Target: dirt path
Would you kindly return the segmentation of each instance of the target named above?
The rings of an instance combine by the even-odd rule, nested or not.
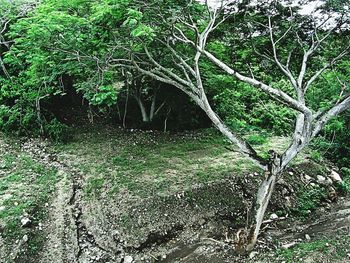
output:
[[[90,263],[94,263],[118,262],[114,256],[114,252],[108,250],[99,245],[93,233],[87,227],[84,219],[87,215],[83,215],[84,206],[82,188],[84,178],[80,171],[71,166],[69,160],[73,156],[67,156],[59,157],[56,153],[50,152],[46,141],[35,140],[29,140],[22,144],[22,150],[29,154],[32,158],[48,167],[53,167],[57,169],[58,181],[56,185],[57,190],[52,199],[51,204],[48,204],[49,215],[45,227],[44,225],[46,240],[38,261],[41,263]]]

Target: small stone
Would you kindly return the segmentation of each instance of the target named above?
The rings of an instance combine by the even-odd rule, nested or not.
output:
[[[328,178],[327,178],[325,182],[326,185],[332,185],[333,183],[332,179]]]
[[[250,259],[252,259],[259,253],[256,251],[254,251],[250,253],[249,256]]]
[[[296,245],[298,243],[296,242],[290,242],[292,243],[285,244],[280,247],[283,249],[288,249]]]
[[[29,227],[31,223],[31,220],[27,217],[23,217],[21,220],[21,226],[24,227]]]
[[[24,235],[22,239],[23,242],[25,243],[29,240],[28,235]]]
[[[277,214],[274,213],[270,215],[270,219],[273,220],[275,220],[279,218]]]
[[[312,240],[311,239],[310,235],[306,234],[305,235],[305,239],[308,241]]]
[[[289,208],[292,207],[292,203],[290,198],[291,197],[287,196],[285,198],[285,204],[284,202],[285,207]]]
[[[5,206],[0,206],[0,212],[5,210]]]
[[[305,175],[304,177],[307,182],[311,181],[312,179],[312,177],[308,175]]]
[[[166,259],[167,255],[162,255],[162,259]]]
[[[292,176],[295,174],[291,171],[289,171],[288,174]]]
[[[125,256],[124,259],[124,263],[132,263],[133,261],[133,257],[128,255],[129,256]]]
[[[342,182],[342,180],[339,174],[333,170],[332,169],[330,176],[331,180],[337,183]]]
[[[320,183],[325,183],[326,179],[325,177],[321,175],[317,175],[317,181]]]

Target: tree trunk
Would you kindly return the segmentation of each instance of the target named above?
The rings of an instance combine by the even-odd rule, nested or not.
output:
[[[140,97],[135,96],[137,102],[139,106],[140,111],[142,116],[142,120],[145,124],[146,123],[150,122],[150,118],[147,113],[146,108],[142,101]]]
[[[249,232],[247,237],[240,237],[238,241],[238,245],[237,250],[240,252],[248,252],[252,250],[256,244],[257,240],[261,227],[267,207],[271,198],[276,182],[277,178],[281,171],[281,159],[277,153],[271,150],[270,155],[270,161],[268,166],[268,170],[265,175],[265,177],[259,187],[253,208],[253,211],[250,216],[251,219]]]
[[[154,94],[152,100],[150,111],[149,116],[149,120],[152,121],[155,115],[156,105],[156,94]]]

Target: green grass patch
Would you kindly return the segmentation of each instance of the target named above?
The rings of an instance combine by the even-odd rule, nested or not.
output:
[[[347,195],[349,195],[350,193],[350,169],[348,168],[342,168],[341,171],[341,173],[343,181],[337,184],[337,186],[338,190],[342,192]]]
[[[278,249],[276,252],[277,256],[281,257],[289,263],[291,263],[295,262],[299,259],[304,257],[312,252],[317,252],[326,253],[330,251],[330,245],[329,240],[316,240],[316,241],[304,243],[297,244],[296,246],[290,249]]]
[[[55,189],[56,175],[56,170],[46,167],[32,159],[24,153],[14,151],[1,156],[5,162],[5,168],[7,172],[0,178],[0,198],[3,208],[0,212],[0,222],[3,227],[2,232],[2,236],[7,246],[12,247],[15,241],[22,238],[26,234],[30,237],[27,245],[30,251],[22,251],[28,255],[33,255],[38,252],[41,246],[39,240],[45,241],[36,235],[42,235],[35,232],[34,226],[45,219],[45,214],[42,208],[49,199],[52,193]],[[29,213],[33,227],[29,228],[22,228],[20,220],[24,213]]]
[[[298,200],[297,201],[297,207],[293,209],[296,214],[300,216],[305,217],[309,216],[311,212],[317,208],[320,204],[323,198],[324,199],[327,195],[327,193],[324,187],[317,185],[313,186],[303,186],[298,190],[297,195]]]
[[[333,260],[337,260],[337,262],[342,262],[343,260],[347,260],[350,247],[350,236],[342,234],[337,234],[332,237],[323,238],[308,242],[304,242],[300,243],[293,247],[289,249],[277,249],[275,253],[278,258],[288,263],[303,262],[306,256],[307,257],[316,259],[315,262],[330,262]]]

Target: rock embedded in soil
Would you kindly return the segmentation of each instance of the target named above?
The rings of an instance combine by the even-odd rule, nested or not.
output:
[[[317,175],[317,182],[322,184],[326,182],[326,178],[325,177],[321,175]]]
[[[339,174],[333,170],[332,169],[330,176],[329,176],[333,181],[337,183],[342,182],[342,180]]]
[[[304,176],[304,177],[307,182],[313,181],[312,180],[313,178],[311,176],[307,175]]]
[[[128,255],[129,256],[125,256],[124,259],[124,263],[132,263],[133,261],[133,257]]]
[[[21,220],[21,226],[24,227],[29,227],[31,224],[31,220],[27,217],[23,217]]]
[[[281,246],[282,249],[288,249],[296,245],[298,243],[296,242],[290,242],[292,243],[288,243]]]
[[[270,215],[270,219],[273,220],[277,220],[279,218],[277,214],[274,213]]]

